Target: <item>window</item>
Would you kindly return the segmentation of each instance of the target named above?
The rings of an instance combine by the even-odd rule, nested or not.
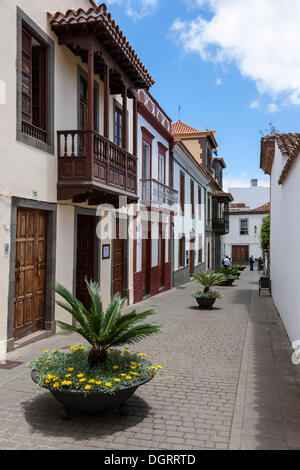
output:
[[[210,193],[207,193],[207,224],[210,224],[211,220],[211,197]]]
[[[194,183],[191,179],[190,186],[190,196],[191,212],[191,216],[193,219],[195,215],[194,198]]]
[[[142,178],[145,179],[150,179],[151,177],[150,172],[151,174],[150,161],[150,153],[151,153],[150,149],[150,145],[144,141],[143,142],[143,154],[142,173]]]
[[[248,235],[248,219],[240,219],[240,235]]]
[[[185,199],[185,177],[183,173],[180,173],[180,203],[182,214],[183,215],[184,215]]]
[[[122,122],[123,118],[122,111],[118,106],[115,106],[114,115],[114,143],[119,146],[122,147]]]
[[[200,220],[202,216],[202,206],[201,208],[202,201],[202,197],[201,188],[199,185],[198,190],[198,216]]]
[[[17,8],[17,36],[18,40],[17,55],[17,140],[54,154],[54,41],[50,38],[19,8]]]
[[[158,159],[159,161],[159,182],[165,184],[165,156],[159,153]]]
[[[32,35],[23,24],[22,33],[22,132],[45,143],[48,141],[47,130],[47,120],[46,116],[47,102],[47,90],[46,67],[47,47]]]
[[[202,236],[199,236],[198,241],[198,264],[201,264],[203,260],[202,257]]]
[[[179,239],[179,267],[184,267],[185,265],[185,237],[181,237],[183,238]]]

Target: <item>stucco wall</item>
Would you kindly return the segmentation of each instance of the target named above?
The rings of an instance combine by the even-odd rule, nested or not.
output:
[[[281,317],[291,341],[300,340],[300,301],[299,278],[300,253],[299,248],[300,219],[298,215],[300,168],[300,159],[299,155],[289,174],[282,185],[278,185],[278,179],[286,159],[281,154],[276,143],[275,148],[275,156],[271,176],[271,238],[270,242],[271,258],[270,269],[271,267],[272,291],[273,299]]]

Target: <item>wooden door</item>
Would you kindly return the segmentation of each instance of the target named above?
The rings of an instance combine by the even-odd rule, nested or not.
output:
[[[86,277],[89,281],[94,279],[94,257],[95,235],[95,216],[78,215],[77,222],[77,248],[76,271],[76,296],[88,309],[90,305],[90,300],[85,281]]]
[[[241,245],[233,245],[232,248],[232,261],[235,262],[248,262],[249,258],[249,246]]]
[[[46,241],[47,219],[47,212],[33,209],[18,208],[17,215],[16,245],[15,268],[15,281],[14,285],[15,289],[14,302],[14,338],[18,339],[36,331],[44,328],[45,319],[46,261]]]
[[[159,251],[158,250],[159,255],[159,280],[160,288],[164,287],[164,277],[165,257],[165,240],[163,237],[162,229],[160,226],[159,235],[159,241],[158,239],[159,247],[158,245]]]
[[[124,254],[125,256],[124,249],[124,239],[120,238],[120,228],[119,219],[116,219],[116,235],[113,246],[113,295],[119,292],[122,298],[123,297],[124,285]]]
[[[150,259],[149,261],[150,256],[149,243],[149,239],[143,237],[142,242],[142,262],[143,282],[143,294],[144,296],[148,294],[149,294],[149,277]],[[150,242],[151,244],[151,239]]]

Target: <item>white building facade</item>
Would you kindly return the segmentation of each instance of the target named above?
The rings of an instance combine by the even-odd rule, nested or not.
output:
[[[300,339],[300,305],[299,272],[300,255],[299,246],[300,221],[298,216],[300,195],[299,181],[300,177],[300,161],[299,152],[300,134],[276,134],[262,138],[261,145],[261,167],[265,173],[270,175],[271,193],[271,221],[270,244],[270,273],[272,285],[272,294],[274,302],[283,322],[291,342],[295,341]]]
[[[268,204],[252,210],[248,208],[230,208],[229,213],[229,233],[223,237],[224,248],[223,250],[224,256],[228,256],[232,261],[237,263],[239,262],[244,263],[249,261],[250,256],[252,256],[256,259],[263,256],[263,251],[260,242],[260,233],[264,218],[269,214],[269,204]]]
[[[6,15],[0,30],[1,83],[5,86],[5,98],[0,105],[0,158],[1,164],[0,187],[0,338],[2,349],[11,349],[24,338],[33,333],[51,334],[55,333],[55,321],[67,315],[56,306],[51,283],[58,282],[70,289],[84,302],[87,295],[84,282],[85,277],[99,281],[102,287],[104,304],[108,303],[112,294],[119,292],[133,303],[133,239],[118,236],[114,239],[109,233],[106,239],[101,239],[96,232],[99,222],[109,222],[120,205],[119,199],[122,195],[130,204],[138,201],[137,172],[137,90],[151,87],[153,81],[118,27],[112,20],[105,7],[88,0],[45,0],[41,2],[30,0],[4,0],[1,6]],[[105,211],[97,212],[98,206],[106,204]],[[126,214],[125,233],[131,220]],[[106,38],[102,45],[99,30]]]
[[[205,236],[206,204],[206,187],[210,181],[208,176],[190,153],[184,143],[175,141],[173,149],[172,167],[173,177],[173,188],[178,191],[179,204],[174,220],[172,233],[173,247],[173,263],[172,267],[173,275],[173,285],[176,286],[188,282],[192,274],[197,272],[206,270],[206,241]]]
[[[249,187],[232,187],[227,189],[232,195],[235,203],[244,203],[247,207],[251,209],[255,209],[263,205],[269,201],[270,197],[270,188],[267,186],[258,186],[258,179],[251,179]]]

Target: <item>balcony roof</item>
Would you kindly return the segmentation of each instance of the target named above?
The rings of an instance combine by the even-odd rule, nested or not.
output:
[[[52,29],[57,35],[61,44],[65,44],[77,55],[83,56],[87,48],[82,46],[82,37],[92,37],[99,46],[99,57],[104,58],[106,52],[122,70],[135,88],[150,88],[154,82],[148,71],[142,63],[128,41],[126,37],[112,18],[110,13],[107,12],[107,8],[104,3],[97,7],[92,7],[86,11],[81,8],[77,10],[70,9],[65,12],[48,13],[50,18],[50,24]]]

